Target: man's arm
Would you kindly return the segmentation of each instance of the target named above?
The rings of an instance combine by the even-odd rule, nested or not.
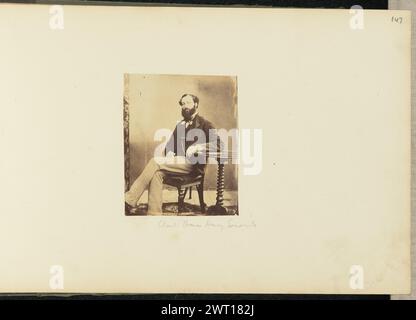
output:
[[[176,147],[177,148],[176,144],[177,126],[175,126],[175,128],[166,145],[164,151],[164,155],[167,156],[168,154],[173,152],[174,155],[178,154],[177,153]]]
[[[206,153],[207,157],[211,154],[219,154],[224,148],[224,144],[221,139],[217,133],[215,128],[210,121],[206,121],[202,129],[204,136],[203,143],[199,143],[197,142],[188,148],[187,152],[187,156],[191,156],[196,153]]]
[[[206,147],[208,152],[216,153],[220,153],[224,148],[224,144],[217,132],[216,128],[209,122],[207,122],[207,126],[208,136],[208,140],[207,145]]]

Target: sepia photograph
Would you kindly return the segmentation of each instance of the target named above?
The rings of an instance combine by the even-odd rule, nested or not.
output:
[[[237,115],[237,78],[230,76],[153,75],[126,74],[124,80],[124,142],[125,172],[125,215],[132,215],[238,215],[238,138]]]

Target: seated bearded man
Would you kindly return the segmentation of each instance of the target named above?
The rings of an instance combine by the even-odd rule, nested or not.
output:
[[[164,157],[153,158],[149,161],[140,175],[133,183],[130,188],[125,194],[125,202],[126,212],[133,213],[138,212],[137,204],[144,191],[148,189],[148,209],[147,214],[152,215],[157,215],[162,213],[162,207],[163,201],[162,196],[164,176],[168,174],[203,174],[207,161],[207,156],[210,151],[214,150],[219,151],[221,146],[221,142],[212,123],[202,117],[198,114],[199,98],[191,94],[183,94],[179,101],[183,118],[176,126],[168,142],[164,151]]]

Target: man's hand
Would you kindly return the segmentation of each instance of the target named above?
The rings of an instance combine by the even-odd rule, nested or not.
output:
[[[186,154],[187,157],[191,157],[197,154],[201,153],[205,151],[205,146],[201,144],[194,144],[196,145],[192,145],[187,149]]]

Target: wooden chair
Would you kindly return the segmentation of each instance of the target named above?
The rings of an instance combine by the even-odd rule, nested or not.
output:
[[[204,189],[204,178],[205,174],[195,174],[193,173],[189,174],[185,174],[167,173],[163,179],[164,184],[172,186],[177,188],[178,192],[178,213],[185,212],[185,197],[188,190],[189,190],[189,199],[193,198],[192,197],[192,187],[196,187],[198,193],[201,213],[205,213],[206,208],[206,204],[204,202],[203,187]]]

